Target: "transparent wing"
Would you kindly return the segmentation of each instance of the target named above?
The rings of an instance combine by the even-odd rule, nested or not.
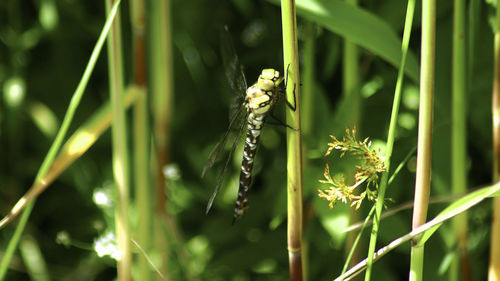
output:
[[[241,137],[241,135],[244,130],[245,122],[241,122],[241,125],[239,126],[238,133],[234,141],[229,154],[223,169],[217,180],[216,186],[207,204],[206,211],[207,215],[212,206],[216,196],[221,187],[223,180],[223,179],[233,155],[239,141]]]
[[[243,131],[246,123],[243,117],[247,115],[241,113],[245,112],[245,105],[244,100],[246,93],[247,85],[243,70],[233,45],[229,31],[226,25],[221,32],[221,53],[227,80],[232,90],[237,93],[238,100],[233,105],[230,111],[232,117],[228,129],[222,138],[210,154],[207,162],[202,171],[202,178],[210,167],[211,168],[219,157],[224,147],[230,133],[235,126],[239,129],[234,140],[229,154],[226,161],[223,169],[219,176],[214,190],[208,202],[206,212],[207,214],[212,206],[216,196],[222,185],[223,179]]]
[[[247,88],[247,85],[243,70],[233,45],[228,27],[225,25],[221,33],[221,52],[226,75],[226,77],[233,91],[237,92],[239,95],[244,96]]]
[[[244,104],[240,104],[240,106],[235,113],[234,113],[227,130],[221,139],[217,144],[210,154],[206,164],[205,165],[202,171],[201,177],[203,178],[206,172],[213,166],[215,162],[219,157],[220,154],[224,147],[225,143],[228,138],[229,133],[232,131],[235,124],[240,123],[237,121],[242,121],[242,118],[240,118],[242,112],[244,112]],[[240,124],[245,124],[245,122],[241,122],[242,123]],[[238,138],[236,141],[237,142]]]

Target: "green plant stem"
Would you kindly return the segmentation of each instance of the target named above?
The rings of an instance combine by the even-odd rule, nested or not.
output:
[[[34,182],[34,185],[45,175],[51,166],[59,150],[83,95],[87,84],[103,45],[120,3],[120,0],[117,0],[108,15],[108,17],[101,33],[92,53],[83,75],[73,95],[65,115],[61,126],[38,172]],[[23,213],[19,223],[12,238],[10,240],[0,264],[0,280],[4,279],[15,250],[36,201],[32,201],[28,205]]]
[[[351,263],[353,257],[355,253],[355,249],[356,249],[362,234],[363,233],[366,226],[370,223],[370,219],[373,215],[375,210],[375,206],[372,208],[362,224],[358,234],[352,244],[345,263],[341,273],[341,275],[345,273],[346,272],[348,267]]]
[[[150,150],[150,131],[148,119],[149,114],[148,99],[145,90],[135,103],[133,120],[134,128],[134,168],[133,168],[136,199],[136,204],[138,212],[137,233],[136,239],[138,245],[142,248],[141,255],[137,255],[138,271],[138,275],[144,280],[151,280],[152,274],[149,257],[152,253],[153,239],[153,205],[151,204],[153,197],[150,178],[151,173]],[[145,0],[134,0],[130,2],[130,18],[132,30],[134,73],[134,83],[137,87],[146,88],[146,72],[145,19]]]
[[[395,91],[389,128],[386,147],[386,154],[385,159],[386,171],[382,174],[375,210],[374,221],[369,244],[367,270],[365,276],[365,280],[370,280],[373,260],[373,256],[375,252],[378,232],[380,224],[380,219],[383,208],[384,207],[385,195],[388,185],[390,166],[390,162],[392,154],[396,132],[397,119],[399,114],[399,109],[401,98],[402,88],[407,55],[413,20],[415,5],[415,0],[410,0],[408,1],[402,45],[402,54]]]
[[[122,50],[120,20],[119,13],[111,28],[109,39],[107,43],[110,93],[111,106],[113,115],[112,130],[112,140],[113,154],[112,159],[114,176],[117,193],[116,199],[115,222],[116,231],[117,235],[118,247],[121,253],[117,268],[118,272],[118,280],[123,281],[127,281],[132,280],[131,273],[132,261],[130,224],[128,215],[129,201],[129,191],[130,187],[129,178],[129,161],[125,113],[124,92],[123,71]],[[108,0],[106,3],[106,10],[109,11],[113,0]]]
[[[141,247],[146,255],[139,255],[137,260],[139,267],[140,276],[145,280],[149,280],[152,276],[148,258],[150,256],[153,243],[153,220],[152,209],[153,205],[151,203],[153,198],[150,177],[150,142],[150,130],[149,132],[147,97],[144,92],[139,96],[134,108],[134,161],[135,187],[136,201],[138,213],[137,232],[137,242]]]
[[[296,281],[303,280],[302,259],[301,247],[302,243],[302,152],[301,133],[300,110],[300,91],[299,72],[298,55],[297,30],[295,8],[295,0],[281,0],[283,39],[284,65],[284,69],[289,73],[285,73],[287,89],[286,90],[286,97],[289,101],[293,101],[296,107],[295,111],[287,110],[286,115],[287,124],[298,130],[287,130],[287,210],[288,218],[287,222],[288,226],[287,232],[290,274],[290,280]]]
[[[466,153],[466,109],[467,71],[465,27],[465,0],[455,0],[454,7],[453,49],[452,84],[452,133],[451,144],[452,194],[461,194],[465,192],[467,184]],[[457,253],[461,259],[454,259],[451,267],[449,280],[454,281],[458,281],[461,275],[463,281],[471,281],[471,275],[469,261],[467,251],[467,235],[468,229],[466,213],[458,216],[453,219],[453,226],[457,244]]]
[[[424,246],[420,247],[414,246],[412,245],[410,261],[409,281],[410,280],[422,280],[423,273],[424,251]]]
[[[434,79],[435,36],[435,23],[436,5],[435,0],[422,0],[422,35],[420,85],[419,122],[418,128],[417,157],[416,179],[415,188],[412,230],[425,223],[427,214],[430,189],[431,153],[432,129],[433,103]],[[424,245],[416,243],[419,241],[414,240],[412,244],[411,255],[410,281],[422,280]]]
[[[33,236],[26,234],[22,238],[19,248],[23,261],[26,267],[27,272],[30,276],[30,280],[37,281],[49,281],[51,280],[49,272],[41,250],[39,245]]]
[[[149,91],[152,103],[153,129],[154,138],[153,157],[155,196],[154,216],[155,222],[155,253],[161,264],[160,269],[167,279],[171,279],[168,275],[168,256],[174,249],[182,265],[190,264],[189,255],[184,247],[177,247],[173,246],[183,244],[183,238],[175,219],[167,213],[167,198],[166,194],[170,185],[163,175],[162,169],[169,162],[170,146],[171,119],[174,113],[173,103],[174,97],[174,75],[172,49],[171,0],[150,0],[148,2],[149,44],[148,49],[150,53],[148,65],[150,76],[150,84]],[[186,279],[193,280],[192,268],[185,267]]]
[[[145,9],[145,0],[131,0],[130,3],[130,19],[132,32],[133,52],[133,63],[134,75],[133,79],[136,86],[141,87],[146,87],[146,57],[145,34],[145,22],[146,18]]]
[[[494,41],[494,65],[493,88],[492,97],[493,141],[493,181],[497,183],[500,179],[500,5],[497,5],[496,18],[496,27]],[[497,193],[493,203],[493,216],[490,242],[490,259],[488,273],[488,281],[500,281],[500,239],[497,238],[500,237],[500,195]]]
[[[164,0],[162,1],[150,1],[151,21],[151,27],[150,34],[151,43],[149,47],[152,55],[151,60],[151,82],[152,106],[154,122],[155,149],[157,158],[156,177],[157,190],[156,197],[157,202],[156,207],[156,211],[164,214],[166,197],[165,192],[165,180],[163,176],[162,169],[168,162],[169,155],[168,150],[172,111],[173,97],[173,79],[172,56],[171,46],[172,46],[170,18],[170,1]]]

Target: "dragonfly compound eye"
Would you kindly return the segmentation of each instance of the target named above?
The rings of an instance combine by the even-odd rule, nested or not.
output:
[[[275,72],[277,72],[273,69],[264,69],[263,71],[262,69],[261,75],[262,79],[268,79],[272,80],[275,76]]]

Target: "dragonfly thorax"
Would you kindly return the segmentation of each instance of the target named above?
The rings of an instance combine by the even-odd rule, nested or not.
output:
[[[246,95],[247,111],[258,115],[262,115],[268,113],[272,108],[279,98],[279,85],[283,79],[280,75],[279,72],[273,69],[264,69],[259,77],[257,82],[246,90]]]

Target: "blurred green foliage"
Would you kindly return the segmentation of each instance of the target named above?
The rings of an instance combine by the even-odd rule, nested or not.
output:
[[[236,151],[223,187],[210,213],[205,217],[204,210],[221,166],[214,167],[203,180],[200,173],[210,151],[227,128],[233,95],[225,79],[219,51],[219,32],[223,25],[228,25],[249,83],[253,83],[262,68],[283,69],[280,7],[267,1],[235,0],[231,1],[173,0],[172,27],[175,82],[173,123],[171,130],[171,161],[177,165],[179,175],[168,188],[168,209],[179,223],[183,244],[171,246],[189,249],[189,264],[183,264],[171,251],[169,270],[173,280],[186,280],[187,270],[195,274],[195,280],[288,280],[288,263],[286,236],[286,182],[285,127],[265,126],[255,165],[253,185],[250,194],[250,209],[242,220],[231,226],[231,222],[241,159],[241,147]],[[0,198],[1,214],[5,214],[28,188],[47,150],[82,73],[104,21],[104,4],[100,1],[23,1],[7,0],[0,3],[0,80],[2,92],[0,106]],[[26,230],[38,244],[52,280],[110,280],[115,278],[114,262],[109,258],[98,258],[92,247],[93,241],[111,228],[112,211],[94,203],[94,192],[110,185],[112,179],[110,138],[108,132],[40,197]],[[322,178],[324,162],[329,162],[333,172],[340,172],[353,162],[339,160],[337,154],[327,159],[322,158],[330,134],[340,137],[345,129],[339,122],[344,105],[341,101],[341,45],[343,38],[319,26],[316,41],[316,70],[314,128],[310,136],[304,136],[306,166],[304,172],[304,252],[309,280],[330,280],[340,272],[344,255],[342,229],[348,225],[346,205],[338,204],[330,211],[327,202],[317,198],[318,180]],[[483,17],[477,30],[468,105],[470,186],[476,186],[490,182],[491,158],[491,126],[490,99],[492,71],[492,33],[487,17]],[[433,161],[432,196],[448,194],[450,189],[450,90],[452,1],[438,1]],[[360,60],[364,90],[362,122],[358,125],[360,136],[385,141],[397,71],[391,64],[363,49]],[[416,144],[416,136],[418,84],[407,78],[392,167],[396,167]],[[485,204],[470,211],[470,247],[476,280],[485,280],[488,251],[489,207]],[[108,99],[106,59],[104,54],[100,59],[73,124],[74,130]],[[390,27],[395,34],[401,34],[404,21],[404,2],[396,0],[364,0],[360,5]],[[375,276],[384,276],[384,280],[401,280],[407,277],[409,250],[409,245],[387,256],[375,265]],[[392,207],[411,200],[413,196],[414,172],[410,161],[388,189],[388,196],[394,200]],[[431,238],[426,251],[426,280],[443,280],[438,274],[439,266],[452,250],[442,246],[446,235]],[[411,212],[406,211],[382,220],[380,241],[383,245],[410,230]],[[19,254],[12,262],[8,280],[27,280],[26,269]],[[418,11],[410,48],[414,54],[419,54],[419,16]],[[12,225],[0,231],[0,251],[4,249],[14,229]],[[55,242],[61,231],[70,236],[69,247]],[[434,216],[443,206],[431,206],[429,217]],[[487,15],[492,7],[482,4],[482,14]],[[130,67],[131,53],[129,48],[125,53],[125,59]],[[277,106],[276,115],[283,117],[284,106]],[[128,7],[126,2],[122,15],[127,23]],[[123,29],[127,43],[129,29],[126,24]],[[306,20],[299,17],[300,30]],[[360,217],[370,208],[361,208]]]

